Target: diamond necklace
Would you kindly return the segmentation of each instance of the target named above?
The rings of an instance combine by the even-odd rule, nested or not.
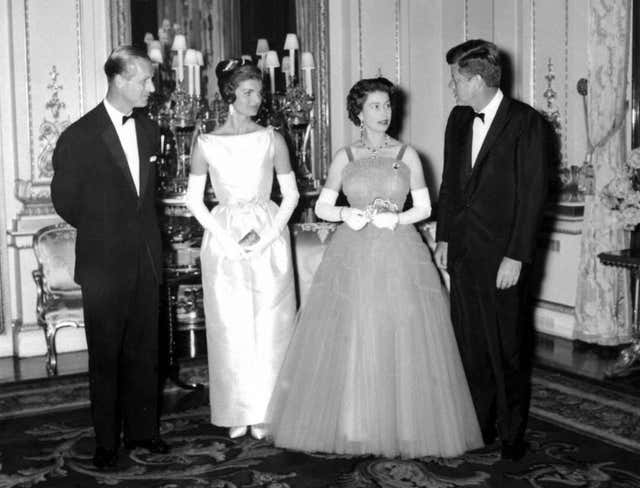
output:
[[[380,145],[376,146],[370,146],[365,142],[365,138],[362,139],[362,143],[365,148],[371,152],[371,157],[369,158],[374,159],[379,151],[384,148],[388,146],[390,142],[390,138],[388,134],[385,134],[384,140]]]

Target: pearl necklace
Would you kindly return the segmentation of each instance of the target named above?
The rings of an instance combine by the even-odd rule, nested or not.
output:
[[[376,146],[371,146],[367,145],[364,138],[363,138],[361,142],[365,149],[370,150],[371,154],[370,158],[373,159],[376,157],[378,152],[382,149],[388,146],[390,142],[390,138],[388,134],[385,134],[384,140],[380,145]]]

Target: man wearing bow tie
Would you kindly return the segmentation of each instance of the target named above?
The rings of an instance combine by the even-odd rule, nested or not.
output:
[[[99,468],[111,467],[116,464],[121,431],[126,448],[145,448],[153,452],[167,452],[167,445],[160,439],[158,429],[158,337],[159,283],[161,276],[161,242],[155,207],[155,155],[159,147],[159,128],[140,109],[146,106],[150,94],[154,91],[152,64],[144,52],[129,46],[121,46],[111,53],[104,66],[109,88],[103,102],[67,128],[59,137],[53,156],[54,174],[51,185],[52,202],[59,215],[77,229],[75,278],[82,290],[89,363],[91,409],[97,448],[92,462]]]
[[[543,117],[530,106],[505,96],[500,89],[501,69],[498,50],[494,44],[483,40],[469,40],[449,50],[446,56],[452,74],[450,84],[458,105],[452,109],[446,128],[443,175],[439,196],[435,259],[437,265],[449,271],[451,279],[451,317],[485,444],[489,445],[500,437],[502,458],[516,460],[525,453],[524,435],[528,413],[531,324],[524,315],[527,286],[528,265],[533,259],[537,233],[547,192],[547,175],[552,155],[551,133]]]

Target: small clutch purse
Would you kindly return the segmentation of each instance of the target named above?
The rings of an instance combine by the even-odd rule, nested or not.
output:
[[[260,240],[260,235],[253,229],[250,231],[237,242],[242,246],[247,246],[252,245],[256,243]]]

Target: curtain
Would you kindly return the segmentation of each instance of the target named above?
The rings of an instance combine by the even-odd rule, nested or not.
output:
[[[630,296],[628,271],[614,267],[602,265],[597,257],[598,253],[626,248],[629,244],[628,236],[609,210],[600,201],[601,190],[613,177],[616,170],[624,165],[626,153],[625,121],[630,32],[631,0],[590,0],[588,53],[589,67],[588,119],[590,146],[594,147],[591,158],[595,176],[595,193],[586,197],[578,277],[575,312],[577,320],[575,338],[603,345],[615,345],[629,341],[631,337]]]

